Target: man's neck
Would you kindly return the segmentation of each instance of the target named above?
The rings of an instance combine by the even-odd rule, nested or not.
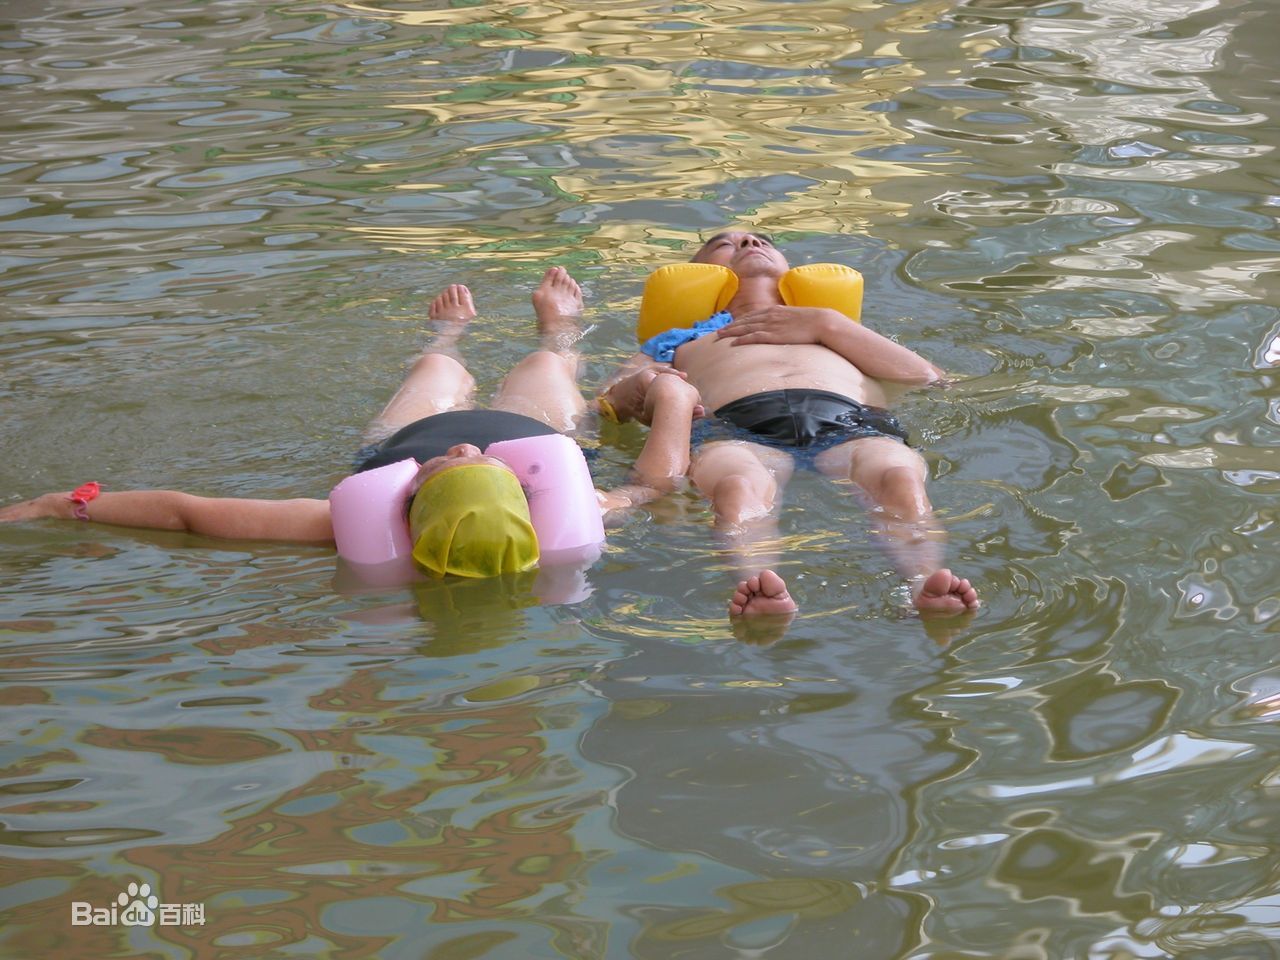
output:
[[[783,304],[777,278],[769,276],[757,276],[755,277],[739,278],[739,288],[726,308],[736,318],[752,311]]]

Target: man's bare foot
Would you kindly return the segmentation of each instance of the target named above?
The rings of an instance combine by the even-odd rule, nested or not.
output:
[[[980,605],[977,593],[968,580],[954,576],[949,569],[943,568],[936,571],[923,581],[914,597],[914,605],[922,614],[949,615],[975,612]]]
[[[532,294],[532,301],[540,332],[546,337],[576,337],[579,331],[578,319],[583,309],[583,298],[580,286],[563,267],[552,267],[546,273],[542,281]]]
[[[730,622],[734,635],[740,642],[766,647],[782,638],[799,608],[789,594],[782,578],[772,570],[765,571],[740,582],[729,605]]]
[[[772,570],[765,570],[760,574],[739,582],[729,605],[730,616],[749,616],[794,614],[799,607],[790,595],[782,578]]]
[[[460,324],[465,323],[476,316],[472,294],[467,286],[460,284],[452,284],[439,294],[429,306],[429,318],[433,321],[448,324]]]

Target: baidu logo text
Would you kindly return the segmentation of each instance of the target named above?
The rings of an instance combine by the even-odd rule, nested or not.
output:
[[[85,901],[74,901],[71,905],[71,925],[126,926],[187,926],[204,924],[204,905],[200,903],[161,903],[149,884],[130,882],[125,891],[120,892],[115,901],[108,907],[94,907]]]

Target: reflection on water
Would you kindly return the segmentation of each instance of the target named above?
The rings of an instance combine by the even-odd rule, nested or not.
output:
[[[1275,304],[1275,9],[1261,0],[696,3],[337,5],[99,6],[18,4],[4,33],[5,137],[0,499],[99,480],[116,489],[161,485],[221,495],[316,496],[342,475],[363,429],[422,343],[423,302],[445,282],[470,283],[482,308],[464,346],[484,392],[534,341],[527,296],[548,262],[572,268],[592,302],[588,379],[628,355],[641,276],[729,222],[776,234],[794,262],[846,261],[867,275],[867,320],[953,371],[948,389],[905,397],[900,413],[928,458],[953,565],[982,586],[987,608],[962,628],[927,629],[908,615],[871,527],[846,492],[802,473],[791,486],[779,533],[802,615],[777,644],[739,644],[721,616],[732,566],[697,498],[680,493],[624,525],[586,577],[354,589],[325,551],[46,524],[0,529],[0,849],[4,956],[748,957],[1278,957],[1276,588],[1273,574],[1280,321]],[[130,882],[149,883],[167,903],[204,903],[205,925],[72,926],[70,903],[111,904]],[[595,468],[604,483],[621,479],[641,434],[605,426]]]

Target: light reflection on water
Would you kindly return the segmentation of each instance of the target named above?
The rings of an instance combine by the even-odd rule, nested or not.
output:
[[[470,283],[483,309],[466,346],[483,393],[534,342],[527,297],[547,263],[568,265],[594,305],[588,381],[627,355],[641,277],[686,253],[700,231],[744,221],[778,236],[795,262],[843,260],[866,273],[868,321],[949,368],[955,384],[903,400],[900,412],[928,457],[953,565],[982,585],[987,608],[960,630],[916,622],[848,491],[799,475],[779,532],[802,615],[772,646],[739,642],[721,615],[732,566],[696,497],[678,494],[615,532],[579,603],[545,606],[539,580],[351,591],[325,551],[40,524],[0,530],[0,698],[6,735],[0,793],[5,956],[84,957],[120,950],[180,956],[681,957],[1277,957],[1275,579],[1276,316],[1274,11],[1263,2],[893,3],[557,3],[408,10],[376,5],[92,8],[61,1],[15,16],[4,35],[5,133],[0,495],[12,499],[96,478],[116,489],[161,485],[230,496],[320,495],[343,474],[364,427],[422,343],[424,302],[446,282]],[[170,902],[205,903],[205,927],[71,927],[71,900],[108,904],[129,882],[147,880]],[[642,436],[605,427],[596,471],[619,481]]]

